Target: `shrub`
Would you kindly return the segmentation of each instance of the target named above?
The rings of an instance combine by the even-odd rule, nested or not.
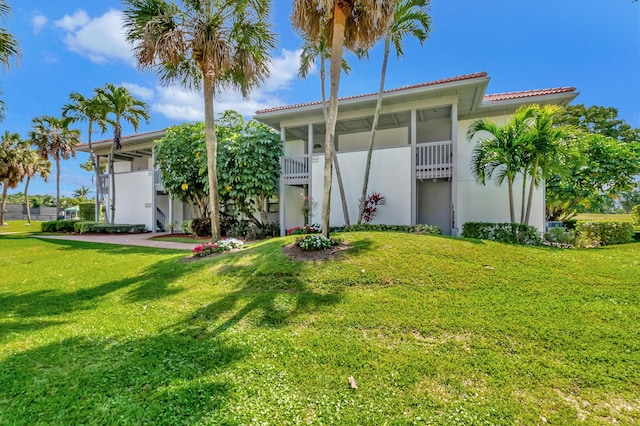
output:
[[[191,224],[192,226],[192,221],[190,220],[186,220],[182,222],[181,227],[181,232],[184,234],[190,234],[192,233],[192,229]]]
[[[373,219],[377,213],[377,205],[385,205],[385,197],[380,195],[380,193],[372,193],[367,196],[365,200],[362,220],[366,223],[370,223]]]
[[[422,224],[412,225],[397,225],[375,224],[354,224],[354,225],[339,227],[335,227],[331,228],[331,232],[348,232],[371,231],[396,232],[402,232],[436,235],[440,235],[441,231],[438,226]]]
[[[235,237],[240,237],[252,240],[259,240],[279,236],[280,232],[280,228],[278,223],[270,223],[262,226],[258,226],[253,222],[249,220],[241,220],[236,223],[236,225],[231,228],[228,235]]]
[[[196,218],[192,220],[191,225],[192,233],[199,237],[211,237],[211,218]]]
[[[634,232],[632,224],[627,222],[609,222],[603,221],[601,222],[578,222],[576,229],[578,233],[578,242],[579,246],[584,247],[603,245],[610,245],[628,243],[633,241]]]
[[[83,220],[76,222],[74,225],[74,232],[78,233],[83,234],[90,232],[91,232],[93,226],[96,225],[96,222],[90,221],[84,221]]]
[[[531,226],[522,224],[506,223],[468,222],[463,224],[462,237],[481,239],[513,244],[534,245],[539,245],[543,242],[540,234],[536,228]]]
[[[243,242],[239,240],[231,238],[232,239],[226,239],[215,242],[216,243],[211,242],[196,245],[192,251],[193,255],[198,257],[202,257],[207,256],[214,253],[218,253],[230,250],[236,248],[243,246]]]
[[[632,215],[632,223],[637,226],[640,226],[640,205],[635,205],[637,206],[632,207],[631,211]]]
[[[545,242],[549,245],[567,248],[575,246],[577,242],[577,232],[573,229],[568,229],[561,227],[557,228],[552,228],[546,233],[544,235]]]
[[[332,238],[326,238],[322,236],[317,234],[309,235],[304,237],[300,237],[296,239],[296,245],[305,251],[320,250],[324,250],[338,244],[339,240]]]
[[[79,213],[78,213],[80,220],[87,221],[95,221],[95,202],[78,202],[79,209]]]
[[[298,227],[292,228],[286,231],[286,235],[310,234],[312,234],[321,233],[322,231],[321,225],[317,224],[313,224],[311,225],[306,225],[302,227]]]
[[[78,222],[78,220],[52,220],[54,221],[42,222],[42,232],[74,232],[74,224]]]

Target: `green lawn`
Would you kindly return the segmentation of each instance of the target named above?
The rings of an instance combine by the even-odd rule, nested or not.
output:
[[[26,220],[17,220],[15,221],[8,221],[7,224],[9,226],[0,226],[0,234],[11,233],[13,234],[18,233],[36,233],[41,231],[41,222],[32,220],[30,226]]]
[[[441,237],[391,233],[353,233],[342,236],[353,244],[339,259],[321,263],[292,262],[283,256],[280,248],[294,238],[266,240],[241,251],[195,262],[181,262],[185,252],[28,238],[18,235],[0,235],[0,424],[226,424],[545,424],[630,424],[640,422],[640,243],[579,251],[522,247]],[[347,377],[354,376],[359,389],[350,389]]]
[[[576,219],[580,221],[604,221],[627,222],[632,222],[632,214],[602,214],[584,213],[577,216],[576,215]]]

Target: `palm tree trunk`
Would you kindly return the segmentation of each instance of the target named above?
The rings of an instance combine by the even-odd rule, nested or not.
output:
[[[526,179],[527,173],[523,171],[523,182],[522,187],[521,202],[520,223],[524,223],[525,211],[526,205],[525,201],[526,187]]]
[[[6,202],[8,190],[9,181],[8,177],[3,180],[3,186],[1,203],[0,208],[0,226],[4,226],[5,225],[4,218],[4,214],[6,207]]]
[[[92,134],[92,120],[89,120],[88,136],[87,140],[90,156],[90,160],[93,167],[95,176],[96,194],[94,213],[94,221],[97,222],[99,221],[99,217],[100,189],[100,176],[99,165],[92,149],[92,140],[91,142]]]
[[[27,212],[27,220],[29,225],[31,224],[31,220],[30,207],[28,195],[28,189],[30,181],[31,176],[27,175],[24,191],[25,200],[25,204]]]
[[[510,215],[510,219],[511,223],[515,223],[514,199],[513,194],[513,179],[512,177],[508,177],[508,189],[509,197]]]
[[[58,155],[55,155],[56,171],[56,219],[54,220],[58,220],[59,216],[60,208],[60,160]]]
[[[211,227],[212,241],[218,241],[220,238],[219,213],[219,201],[217,171],[217,141],[215,131],[214,108],[214,84],[210,77],[205,76],[203,77],[205,112],[205,131],[208,172],[209,196],[211,206]]]
[[[335,167],[338,185],[340,193],[342,206],[345,225],[350,226],[350,221],[347,202],[341,173],[337,154],[335,153],[333,162]],[[323,112],[325,123],[327,122],[327,118],[328,116],[326,100],[325,79],[325,56],[322,52],[320,55],[321,79],[322,105]],[[336,153],[335,140],[334,137],[332,150]]]
[[[537,176],[538,160],[536,159],[534,163],[534,167],[531,173],[531,180],[528,197],[525,219],[523,223],[527,225],[529,224],[530,214],[532,202],[534,184]]]
[[[329,229],[330,225],[330,205],[332,181],[332,172],[333,150],[338,108],[338,92],[342,68],[343,41],[344,37],[346,17],[340,5],[336,4],[334,7],[333,32],[330,63],[330,87],[329,110],[326,126],[325,145],[324,188],[322,211],[322,232],[324,237],[328,238],[330,233]]]
[[[388,34],[385,38],[384,53],[381,74],[379,91],[372,125],[368,150],[362,191],[359,203],[358,224],[362,223],[364,212],[369,179],[372,156],[375,140],[375,136],[379,119],[382,103],[388,58],[390,49],[390,37]]]
[[[115,223],[115,184],[114,165],[115,145],[112,145],[110,154],[109,155],[109,165],[108,170],[110,181],[110,194],[108,195],[109,203],[109,211],[105,215],[107,222],[112,224]]]

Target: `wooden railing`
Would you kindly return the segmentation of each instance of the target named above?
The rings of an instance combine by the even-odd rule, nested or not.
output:
[[[416,178],[421,179],[442,178],[451,177],[453,168],[452,160],[453,156],[451,141],[438,142],[417,144],[416,149]]]
[[[281,157],[281,177],[285,185],[299,185],[308,184],[309,180],[309,157],[305,155],[298,156],[285,156]]]

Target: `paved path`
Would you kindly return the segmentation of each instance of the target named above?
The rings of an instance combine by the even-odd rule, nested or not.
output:
[[[68,240],[88,242],[140,246],[167,249],[187,250],[191,251],[198,242],[190,243],[183,243],[163,241],[151,238],[153,234],[149,233],[142,234],[115,234],[93,235],[33,235],[34,238]]]

